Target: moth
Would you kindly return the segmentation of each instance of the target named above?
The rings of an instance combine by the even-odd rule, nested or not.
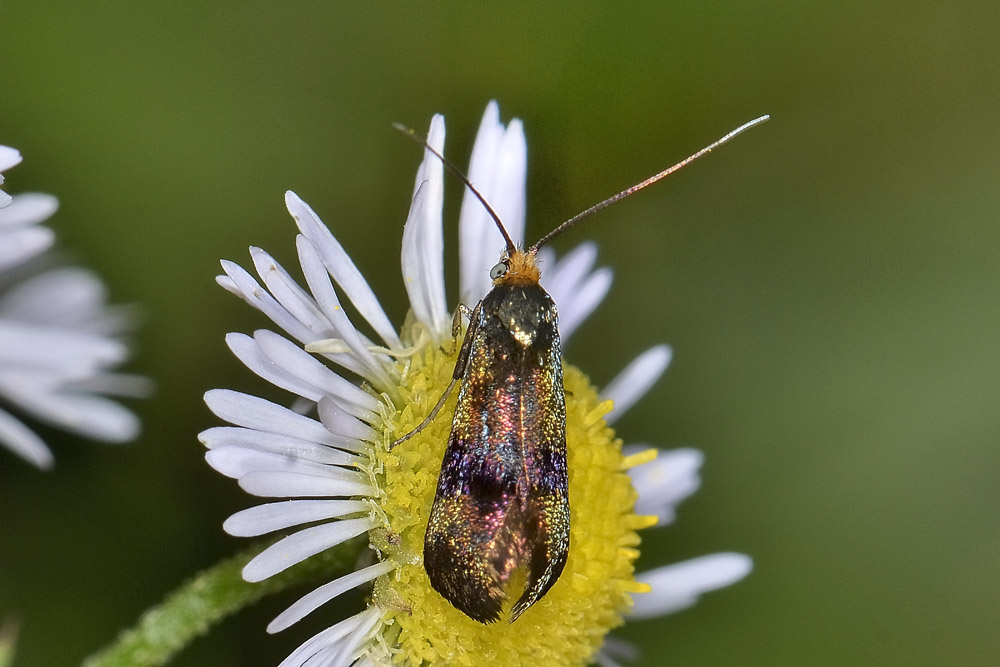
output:
[[[682,161],[563,222],[526,250],[517,247],[489,203],[457,168],[411,130],[396,126],[430,151],[470,189],[492,217],[506,244],[499,261],[491,270],[492,288],[471,312],[459,305],[453,333],[460,335],[462,313],[469,315],[469,324],[456,361],[451,382],[427,418],[412,431],[392,443],[394,447],[421,430],[435,418],[456,384],[460,383],[456,408],[425,536],[424,565],[432,587],[465,615],[484,624],[499,621],[507,596],[506,587],[515,570],[526,569],[526,583],[508,618],[511,623],[552,589],[566,565],[570,543],[570,506],[566,449],[566,415],[557,305],[540,284],[540,271],[536,258],[539,248],[582,219],[658,181],[748,129],[769,119],[765,115],[741,126]]]

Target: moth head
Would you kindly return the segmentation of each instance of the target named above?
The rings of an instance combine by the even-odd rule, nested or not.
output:
[[[532,250],[525,251],[520,249],[516,249],[511,253],[504,252],[501,256],[500,260],[489,272],[494,285],[507,284],[538,284],[540,277],[540,272],[537,261],[536,252]]]
[[[503,257],[496,265],[494,265],[490,271],[490,276],[491,280],[496,281],[500,279],[508,272],[509,268],[507,257]]]

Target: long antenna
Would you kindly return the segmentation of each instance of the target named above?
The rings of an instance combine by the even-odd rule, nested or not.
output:
[[[768,120],[770,115],[763,115],[740,126],[714,142],[678,163],[643,181],[626,189],[619,193],[592,206],[559,225],[532,246],[527,252],[534,254],[543,245],[559,234],[583,219],[627,197],[673,173],[745,131]]]
[[[517,250],[516,246],[510,237],[498,215],[485,198],[458,167],[446,158],[417,133],[413,130],[399,123],[393,123],[393,127],[423,147],[437,157],[442,163],[447,168],[460,179],[465,185],[482,204],[495,223],[505,241],[508,256],[512,256]]]

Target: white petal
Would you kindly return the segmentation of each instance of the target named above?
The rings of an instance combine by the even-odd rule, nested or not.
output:
[[[20,154],[16,149],[6,146],[0,146],[0,185],[4,183],[3,171],[12,167],[20,163],[22,158]],[[12,197],[0,189],[0,208],[8,206],[11,202]]]
[[[229,275],[217,275],[215,281],[218,284],[226,290],[242,299],[244,296],[234,280]]]
[[[294,373],[305,381],[319,388],[327,395],[337,399],[339,403],[349,406],[356,406],[351,412],[359,417],[369,419],[378,408],[378,400],[354,384],[333,372],[302,349],[281,336],[266,330],[255,331],[254,338],[263,353],[273,361]]]
[[[227,345],[237,358],[250,370],[273,385],[315,402],[319,401],[324,395],[322,391],[313,385],[305,382],[281,365],[276,363],[262,352],[254,339],[242,333],[228,333],[225,338]]]
[[[242,298],[249,304],[263,313],[290,335],[304,344],[312,343],[325,337],[316,330],[326,330],[327,336],[333,331],[332,326],[328,322],[324,325],[313,319],[311,325],[299,320],[299,315],[309,318],[319,311],[313,306],[304,305],[301,300],[312,300],[296,285],[292,288],[279,276],[286,273],[276,271],[272,274],[264,257],[267,253],[251,247],[251,252],[257,254],[257,260],[263,262],[264,272],[270,274],[272,281],[290,301],[295,303],[298,313],[294,314],[256,282],[250,274],[237,264],[222,259],[221,264],[229,279],[220,276],[215,280],[224,288]],[[329,359],[353,372],[358,372],[361,366],[351,355],[324,355]],[[289,277],[288,281],[294,283]]]
[[[30,413],[36,418],[77,434],[109,443],[122,443],[135,439],[140,429],[140,422],[133,413],[111,400],[89,394],[54,390],[29,386],[22,386],[15,390],[3,388],[2,393],[11,401]]]
[[[542,278],[541,282],[547,291],[552,295],[550,274],[558,268],[555,251],[550,246],[544,246],[537,251],[536,260],[539,266]]]
[[[523,244],[524,240],[526,199],[527,146],[522,121],[514,117],[508,125],[501,141],[497,158],[497,166],[490,192],[496,211],[506,227],[509,234],[516,244]]]
[[[503,222],[508,233],[515,245],[522,246],[525,220],[525,191],[527,150],[521,122],[514,118],[506,129],[500,121],[498,104],[491,100],[486,109],[473,147],[468,176],[470,181],[485,198]],[[490,287],[489,271],[496,264],[505,245],[494,221],[480,201],[466,187],[461,210],[459,228],[461,301],[471,307],[485,296]]]
[[[557,303],[570,300],[571,296],[592,269],[599,251],[595,242],[585,242],[580,244],[560,259],[553,262],[553,266],[544,270],[542,282],[544,287],[554,298],[558,295],[559,299]],[[554,253],[544,255],[544,259],[554,258]]]
[[[360,624],[345,638],[340,646],[336,648],[335,652],[331,651],[329,667],[350,667],[363,650],[363,646],[370,641],[373,634],[382,621],[382,612],[374,606],[367,611]]]
[[[443,164],[430,150],[425,150],[424,158],[418,170],[410,210],[403,230],[401,261],[403,279],[414,316],[428,328],[436,341],[440,341],[450,333],[450,318],[446,302],[444,282],[442,209],[443,205]],[[428,145],[443,154],[445,133],[443,116],[435,115],[432,120],[427,139]]]
[[[381,611],[374,605],[363,611],[317,634],[302,644],[290,655],[280,663],[279,667],[305,667],[313,657],[322,652],[348,644],[354,633],[363,628],[374,628],[381,618]],[[323,667],[333,667],[334,663],[331,661],[323,663]],[[311,662],[310,667],[318,664]]]
[[[341,436],[347,439],[365,441],[374,443],[378,441],[378,433],[372,428],[341,408],[334,402],[328,398],[323,398],[318,405],[318,410],[321,421],[331,433]]]
[[[228,334],[226,338],[227,344],[240,361],[250,370],[270,383],[315,403],[327,395],[327,388],[336,391],[335,400],[346,402],[351,411],[367,416],[375,414],[371,410],[378,405],[373,397],[337,375],[291,342],[278,335],[266,330],[258,330],[253,338],[237,333]],[[324,386],[316,386],[318,381]]]
[[[367,610],[348,618],[318,633],[298,647],[284,660],[280,663],[279,667],[301,667],[313,666],[317,665],[312,659],[319,652],[341,642],[353,630],[360,626],[369,610]],[[330,667],[329,662],[322,667]]]
[[[155,393],[156,383],[149,378],[132,374],[120,373],[105,373],[101,373],[72,383],[73,388],[92,393],[96,393],[120,397],[141,398],[149,398]]]
[[[22,157],[18,150],[5,145],[0,145],[0,173],[18,164],[22,161]],[[1,174],[0,176],[0,183],[3,182]]]
[[[363,369],[361,375],[373,385],[382,389],[388,389],[393,383],[381,361],[373,355],[369,348],[369,341],[358,332],[345,313],[330,281],[329,275],[312,243],[304,236],[300,235],[297,239],[297,247],[302,268],[310,289],[321,311],[336,331],[336,336],[346,344]]]
[[[247,537],[256,536],[302,524],[342,517],[351,514],[366,513],[370,510],[364,502],[356,500],[291,500],[256,506],[233,514],[223,524],[224,529],[229,535]]]
[[[301,232],[313,243],[334,280],[362,316],[390,348],[397,349],[402,346],[395,330],[370,287],[340,244],[311,208],[293,192],[287,191],[285,195],[286,207],[295,220]]]
[[[608,293],[613,280],[613,271],[607,267],[603,267],[590,275],[577,289],[570,299],[562,304],[556,301],[559,312],[559,320],[560,336],[563,344],[579,326],[597,307]]]
[[[51,195],[39,193],[25,193],[14,196],[10,204],[0,211],[0,235],[6,229],[12,229],[19,226],[33,225],[46,220],[58,209],[58,199]]]
[[[223,287],[244,299],[247,303],[260,311],[290,335],[300,341],[311,341],[317,337],[303,324],[294,317],[251,276],[248,272],[238,265],[227,260],[221,260],[221,264],[229,280],[218,277],[217,282]]]
[[[73,267],[50,269],[14,286],[5,293],[0,301],[0,310],[6,318],[30,323],[69,326],[88,326],[101,317],[107,298],[107,291],[101,279],[91,271]]]
[[[204,399],[210,410],[220,418],[234,425],[269,432],[288,435],[308,441],[337,446],[336,439],[321,423],[266,400],[231,390],[216,389],[206,392]]]
[[[653,461],[631,469],[628,472],[634,486],[639,495],[634,512],[643,515],[653,515],[659,518],[659,526],[674,522],[676,505],[694,493],[700,486],[699,470],[704,458],[700,451],[689,448],[683,448],[670,451],[661,451]]]
[[[325,316],[311,295],[301,288],[280,264],[262,249],[251,247],[250,251],[255,267],[271,294],[283,310],[289,314],[300,326],[299,331],[304,333],[295,336],[303,343],[307,344],[320,340],[338,337],[339,333],[332,323]],[[331,354],[324,356],[352,372],[364,376],[364,366],[353,354]]]
[[[505,245],[495,223],[482,204],[467,187],[464,191],[459,223],[461,300],[471,306],[478,302],[489,290],[490,281],[488,276],[489,268],[495,264]],[[486,107],[473,147],[467,176],[480,193],[489,200],[489,186],[492,181],[496,165],[496,155],[505,130],[499,119],[499,107],[495,100],[491,100]]]
[[[390,561],[383,561],[348,574],[332,581],[316,589],[299,599],[272,621],[267,628],[267,633],[274,633],[279,632],[294,624],[319,607],[342,593],[361,585],[393,570],[396,566]]]
[[[281,265],[265,251],[259,248],[250,247],[252,260],[260,277],[274,298],[290,313],[309,330],[312,335],[310,341],[336,337],[336,331],[308,293],[302,289]]]
[[[0,410],[0,443],[32,464],[43,469],[51,468],[54,461],[53,456],[43,441],[32,431],[21,422],[5,411]]]
[[[230,446],[215,447],[206,453],[206,459],[213,468],[227,476],[239,479],[256,472],[272,473],[277,472],[308,475],[360,483],[367,481],[367,476],[347,468],[316,463],[269,452]]]
[[[338,478],[330,474],[320,476],[289,472],[250,472],[239,479],[239,485],[246,492],[259,497],[283,497],[287,498],[320,497],[336,498],[371,497],[376,493],[370,484],[360,483],[355,479]]]
[[[604,647],[602,647],[592,658],[595,663],[600,667],[623,667],[623,665],[615,660],[604,652]]]
[[[620,417],[652,387],[669,365],[672,354],[671,348],[666,345],[658,345],[642,353],[625,368],[601,393],[602,399],[614,401],[614,409],[605,418],[608,423],[612,423]]]
[[[23,263],[50,247],[54,240],[54,233],[46,227],[29,227],[7,232],[0,232],[0,271]]]
[[[693,605],[703,593],[728,586],[745,577],[752,569],[752,560],[746,555],[734,553],[718,553],[662,567],[637,575],[636,579],[651,586],[652,592],[634,596],[634,605],[629,613],[633,618],[648,618],[675,612]]]
[[[258,582],[268,578],[314,555],[374,528],[376,524],[371,518],[366,518],[348,519],[323,524],[305,529],[286,537],[264,550],[249,562],[243,569],[243,578],[249,582]]]
[[[556,261],[554,252],[547,248],[539,250],[539,263],[542,270],[542,284],[555,301],[559,312],[559,324],[561,341],[564,345],[570,336],[601,302],[606,295],[611,285],[613,274],[610,268],[603,267],[591,273],[597,254],[597,245],[591,242],[586,242],[576,247],[560,260]]]
[[[49,326],[20,323],[0,318],[0,363],[9,368],[31,368],[56,370],[68,377],[85,377],[103,368],[124,361],[129,353],[127,347],[119,341],[78,331]]]
[[[48,396],[48,413],[37,415],[65,429],[90,438],[110,443],[124,443],[134,440],[140,432],[141,424],[137,416],[129,410],[112,400],[87,394],[61,393]]]
[[[199,434],[199,440],[209,449],[229,446],[274,453],[306,461],[334,465],[354,465],[361,461],[360,458],[343,450],[289,436],[238,427],[213,427]]]
[[[623,667],[623,664],[628,664],[637,662],[640,658],[641,654],[637,647],[629,642],[620,639],[611,635],[607,635],[604,639],[604,643],[594,657],[595,660],[600,667]],[[621,660],[624,662],[617,662]]]

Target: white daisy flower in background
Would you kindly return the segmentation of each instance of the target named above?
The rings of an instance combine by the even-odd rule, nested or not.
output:
[[[750,559],[738,554],[716,554],[634,576],[639,529],[671,523],[677,503],[698,489],[701,454],[688,448],[660,454],[649,448],[624,448],[608,425],[639,399],[667,368],[670,348],[658,345],[641,356],[600,394],[576,367],[565,365],[567,451],[572,520],[569,559],[556,585],[514,624],[483,625],[465,616],[432,589],[419,558],[457,394],[453,392],[441,416],[396,448],[388,445],[424,420],[450,381],[458,350],[451,340],[452,313],[445,296],[442,221],[443,167],[428,150],[418,171],[412,205],[403,231],[402,274],[412,313],[397,331],[358,269],[315,212],[292,192],[285,202],[300,231],[296,243],[305,289],[265,251],[251,247],[251,259],[263,285],[238,265],[224,260],[220,284],[268,316],[285,334],[264,330],[226,336],[229,347],[250,370],[291,394],[296,411],[248,394],[222,389],[209,391],[204,398],[212,411],[231,426],[211,428],[200,434],[209,464],[253,495],[280,500],[236,513],[223,526],[231,535],[254,536],[301,527],[264,550],[243,569],[246,581],[261,581],[335,545],[365,534],[372,548],[372,562],[309,593],[273,620],[267,631],[282,631],[342,592],[375,581],[368,608],[315,635],[293,652],[280,666],[406,664],[613,664],[620,644],[603,645],[608,634],[630,611],[636,618],[655,616],[690,606],[700,594],[741,579],[750,569]],[[520,120],[503,126],[496,103],[488,105],[473,149],[469,177],[495,208],[518,244],[524,231],[526,147]],[[559,307],[560,337],[564,343],[604,298],[611,284],[610,268],[594,268],[597,246],[586,242],[559,260],[550,248],[539,252],[543,285]],[[461,300],[471,307],[486,294],[502,240],[481,204],[467,192],[461,211],[459,249]],[[440,152],[444,145],[444,118],[434,116],[427,142]],[[343,297],[367,326],[359,330],[344,309]]]
[[[4,183],[3,172],[20,163],[22,159],[20,152],[11,147],[0,145],[0,186]],[[11,201],[11,196],[0,189],[0,208],[7,206]]]
[[[120,337],[130,326],[125,311],[108,307],[105,285],[96,274],[85,269],[69,267],[38,267],[32,262],[53,245],[54,233],[41,225],[59,207],[56,197],[35,192],[10,196],[0,192],[0,360],[0,438],[0,444],[41,468],[51,467],[54,458],[43,440],[7,408],[16,408],[31,417],[71,433],[106,442],[117,443],[135,439],[140,427],[136,415],[103,395],[140,395],[149,390],[145,379],[110,372],[128,357],[128,349]],[[0,171],[21,162],[19,152],[0,145]]]

